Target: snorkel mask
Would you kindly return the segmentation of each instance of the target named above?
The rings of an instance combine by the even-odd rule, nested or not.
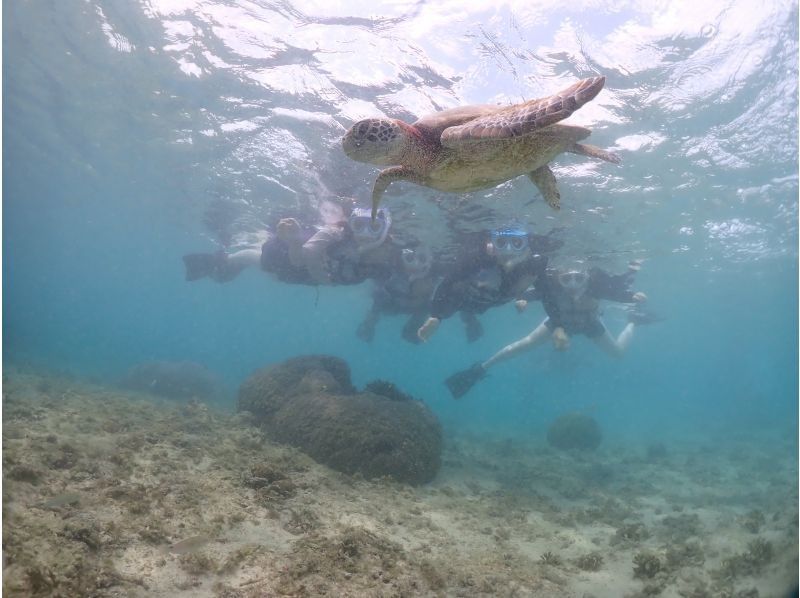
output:
[[[574,297],[582,296],[586,291],[588,287],[589,275],[585,269],[579,268],[571,268],[558,273],[557,278],[560,286],[571,295]]]
[[[412,281],[423,277],[429,272],[432,262],[432,257],[428,247],[421,246],[414,249],[410,248],[403,249],[401,253],[401,257],[403,268],[405,272]]]
[[[491,238],[489,250],[506,268],[509,268],[525,259],[529,253],[529,247],[528,232],[522,229],[508,227],[491,231],[490,236]]]
[[[352,211],[348,221],[348,225],[353,234],[360,251],[373,249],[381,245],[386,240],[391,223],[391,213],[385,208],[379,208],[374,220],[371,216],[371,210],[364,208],[355,207]]]
[[[525,230],[510,228],[504,228],[491,231],[491,242],[498,254],[515,254],[523,252],[528,248],[528,234]]]

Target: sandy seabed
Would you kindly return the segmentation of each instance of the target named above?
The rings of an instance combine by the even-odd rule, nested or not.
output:
[[[416,488],[381,479],[369,481],[331,471],[296,450],[269,442],[243,414],[220,413],[198,402],[177,404],[59,376],[6,367],[3,378],[3,596],[206,596],[229,597],[286,596],[389,596],[684,597],[782,597],[794,595],[798,569],[797,449],[793,433],[766,443],[757,437],[675,446],[603,446],[593,454],[557,452],[540,439],[524,440],[446,435],[442,469],[433,483]]]

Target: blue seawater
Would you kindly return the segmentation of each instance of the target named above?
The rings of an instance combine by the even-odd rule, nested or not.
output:
[[[439,2],[242,2],[178,0],[60,2],[40,0],[3,3],[3,362],[41,365],[113,382],[136,363],[157,359],[202,362],[225,380],[233,404],[236,387],[253,369],[300,354],[329,353],[348,360],[357,384],[383,377],[427,402],[450,428],[522,437],[541,435],[555,416],[568,411],[590,412],[614,441],[675,441],[684,437],[721,437],[757,431],[768,437],[796,438],[798,386],[798,15],[796,2],[661,2],[645,9],[636,2],[467,3]],[[636,282],[664,321],[638,329],[627,356],[613,361],[580,336],[564,354],[547,345],[500,366],[463,401],[452,401],[442,379],[530,331],[544,316],[537,304],[520,316],[509,304],[483,314],[484,338],[467,345],[458,317],[445,321],[432,341],[416,347],[400,339],[401,317],[384,318],[371,345],[357,339],[354,331],[370,304],[370,286],[319,288],[286,285],[254,269],[227,284],[184,281],[182,254],[230,248],[282,214],[311,214],[326,197],[349,196],[367,202],[377,168],[347,160],[339,138],[356,119],[383,114],[410,120],[428,112],[470,103],[508,103],[545,96],[585,76],[606,75],[605,91],[571,119],[594,129],[590,142],[617,151],[624,161],[619,167],[565,154],[555,161],[564,208],[552,213],[525,177],[485,192],[451,196],[408,184],[395,184],[386,198],[398,230],[444,248],[453,240],[452,222],[469,231],[520,221],[541,234],[557,228],[566,258],[591,256],[613,271],[636,257],[645,260]],[[603,315],[614,335],[625,325],[624,312],[609,304]]]

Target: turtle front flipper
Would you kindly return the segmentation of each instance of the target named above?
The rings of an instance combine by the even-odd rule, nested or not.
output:
[[[510,107],[492,114],[470,121],[462,125],[446,128],[441,135],[441,142],[445,147],[456,148],[470,142],[509,139],[529,134],[565,119],[596,96],[604,86],[605,77],[600,76],[582,80],[549,97],[536,99]]]
[[[372,196],[372,219],[374,220],[377,215],[377,210],[382,196],[390,184],[395,181],[407,181],[419,184],[423,184],[419,176],[410,169],[403,166],[395,166],[383,170],[379,174],[374,184]]]
[[[551,169],[546,164],[528,174],[531,181],[535,184],[550,207],[556,210],[560,210],[560,194],[557,188],[557,184],[556,179]]]

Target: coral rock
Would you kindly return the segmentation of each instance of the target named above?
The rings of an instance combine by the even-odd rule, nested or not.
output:
[[[370,478],[389,476],[400,482],[420,484],[431,481],[439,469],[441,456],[441,430],[437,418],[422,402],[415,400],[397,400],[399,393],[392,385],[392,397],[367,391],[358,393],[351,384],[349,368],[343,360],[328,356],[303,356],[257,371],[241,385],[239,396],[239,410],[247,410],[254,414],[256,422],[274,439],[299,448],[319,462],[337,470]]]

